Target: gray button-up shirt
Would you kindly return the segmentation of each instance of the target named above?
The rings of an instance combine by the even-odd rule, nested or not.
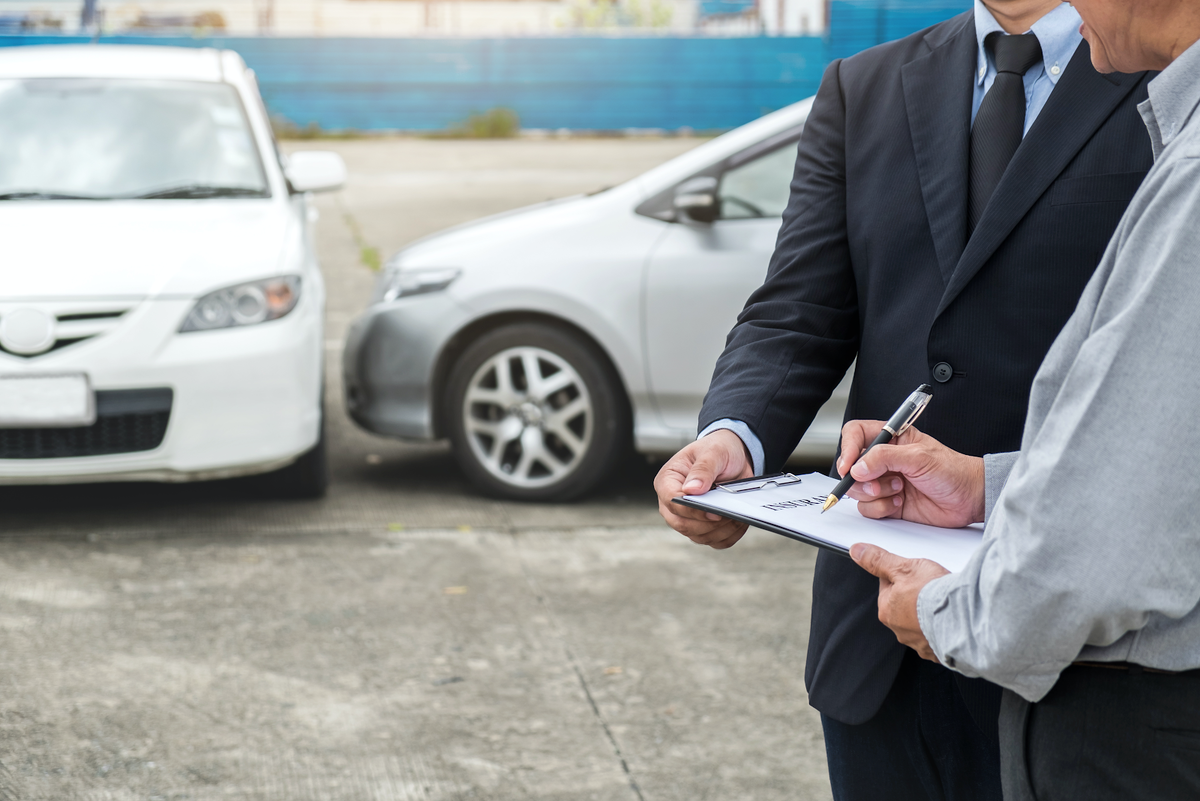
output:
[[[1035,378],[1020,454],[986,459],[989,512],[983,545],[963,571],[929,583],[918,597],[920,627],[942,663],[970,676],[982,676],[1036,702],[1052,688],[1062,670],[1074,660],[1127,661],[1165,670],[1200,669],[1200,114],[1200,44],[1194,45],[1149,84],[1149,100],[1142,105],[1157,161],[1132,201],[1074,313],[1052,347]]]

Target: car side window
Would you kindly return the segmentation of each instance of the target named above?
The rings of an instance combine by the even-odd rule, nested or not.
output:
[[[792,142],[726,171],[721,178],[718,193],[720,205],[720,219],[739,219],[781,217],[789,198],[790,188],[796,157],[796,143]]]

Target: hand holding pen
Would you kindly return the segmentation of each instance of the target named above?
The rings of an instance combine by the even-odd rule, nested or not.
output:
[[[932,397],[932,388],[926,384],[922,384],[905,400],[888,421],[875,439],[857,459],[861,460],[875,445],[886,444],[900,437],[912,425],[925,409]],[[845,475],[828,496],[822,508],[822,514],[836,504],[848,492],[855,482],[848,469]]]

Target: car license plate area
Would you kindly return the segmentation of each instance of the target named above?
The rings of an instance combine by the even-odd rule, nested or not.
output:
[[[78,427],[94,424],[96,417],[94,394],[86,375],[82,374],[31,376],[0,376],[0,428]]]

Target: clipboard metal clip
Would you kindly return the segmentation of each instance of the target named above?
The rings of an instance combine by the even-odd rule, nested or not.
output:
[[[779,473],[763,476],[759,476],[741,480],[717,484],[716,488],[735,494],[760,490],[770,486],[784,486],[803,482],[802,478],[790,473]]]

